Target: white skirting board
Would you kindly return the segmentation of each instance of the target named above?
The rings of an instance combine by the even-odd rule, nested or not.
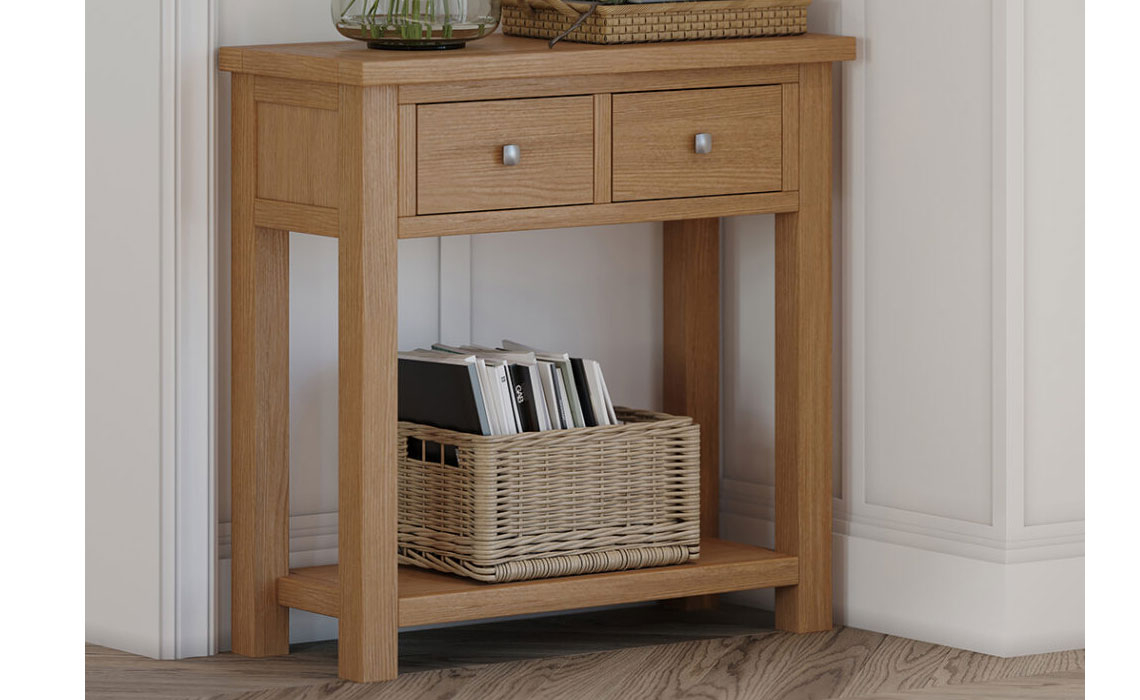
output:
[[[996,563],[851,536],[834,536],[835,603],[837,620],[847,625],[999,656],[1016,656],[1084,647],[1084,556],[1016,563]]]
[[[837,534],[833,535],[834,616],[838,624],[994,655],[1009,657],[1084,647],[1084,556],[1015,563],[992,562],[866,538]],[[731,516],[723,519],[723,536],[770,546],[771,522]],[[769,609],[774,605],[772,590],[729,594],[734,603]]]

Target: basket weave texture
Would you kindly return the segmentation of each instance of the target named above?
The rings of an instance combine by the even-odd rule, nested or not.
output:
[[[699,427],[688,417],[617,408],[622,425],[539,432],[490,437],[466,434],[408,422],[398,423],[399,514],[398,561],[491,583],[685,563],[699,557]],[[436,453],[431,443],[446,446]]]
[[[803,34],[807,31],[807,10],[810,0],[705,0],[697,2],[676,2],[618,5],[599,5],[584,22],[564,37],[566,41],[599,44],[636,43]],[[503,0],[501,25],[505,34],[526,37],[553,39],[565,32],[584,14],[589,11],[591,4],[569,0]]]

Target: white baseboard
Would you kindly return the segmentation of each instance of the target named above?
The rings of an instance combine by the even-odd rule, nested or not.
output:
[[[1004,564],[967,558],[880,541],[842,535],[834,535],[835,616],[842,624],[999,656],[1016,656],[1084,647],[1084,557]]]
[[[836,623],[889,634],[1000,656],[1014,656],[1084,647],[1084,556],[1015,563],[1002,563],[965,557],[881,540],[836,533],[833,537],[834,610]],[[721,516],[721,530],[723,537],[771,547],[773,533],[771,521],[728,513]],[[734,602],[771,610],[774,601],[771,589],[730,595]]]

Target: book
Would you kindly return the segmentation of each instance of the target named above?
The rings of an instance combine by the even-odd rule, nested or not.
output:
[[[600,363],[595,363],[595,368],[602,395],[608,416],[610,425],[617,425],[621,424],[616,415],[616,412],[601,369]]]
[[[536,432],[546,429],[541,425],[535,392],[535,387],[532,383],[532,378],[528,368],[523,365],[507,363],[507,368],[510,380],[511,397],[516,405],[518,412],[520,429],[524,432]]]
[[[570,358],[574,378],[576,393],[579,400],[585,427],[595,427],[599,425],[593,409],[593,403],[590,396],[587,374],[582,358]]]
[[[473,353],[486,359],[495,358],[507,362],[510,374],[513,399],[516,403],[520,419],[520,429],[525,432],[550,430],[552,426],[543,387],[539,373],[537,358],[532,351],[495,350],[475,345],[465,345],[458,349],[462,352]]]
[[[413,351],[398,353],[398,420],[409,421],[456,431],[485,435],[492,434],[474,355],[448,356]]]
[[[616,424],[616,420],[611,422],[610,411],[607,407],[605,396],[604,382],[602,378],[599,363],[593,360],[583,359],[583,365],[586,374],[590,399],[597,424],[600,426]]]
[[[557,367],[551,362],[539,361],[538,365],[539,373],[550,419],[551,429],[561,429],[569,427],[565,421],[565,416],[562,411],[556,385],[554,381],[554,375],[558,373]]]
[[[475,350],[435,342],[429,352],[463,356],[474,355],[477,363],[482,363],[489,390],[485,392],[488,409],[498,420],[498,430],[493,434],[504,435],[521,433],[519,412],[513,398],[511,388],[513,384],[511,374],[505,362],[499,358],[482,356]]]
[[[493,370],[488,367],[484,359],[476,357],[476,365],[480,378],[480,382],[488,415],[492,435],[503,435],[512,434],[507,429],[501,406],[501,401],[497,400],[498,384]]]
[[[553,362],[557,367],[562,376],[565,387],[573,421],[573,424],[566,427],[587,427],[579,397],[578,392],[569,354],[564,352],[559,353],[539,350],[507,339],[501,340],[503,349],[512,351],[533,352],[537,360]]]
[[[485,362],[494,374],[497,391],[497,400],[500,404],[504,419],[505,434],[516,434],[522,432],[518,407],[512,396],[511,381],[507,369],[507,363],[501,360],[489,359],[485,358]]]
[[[564,427],[568,428],[579,427],[584,427],[575,424],[570,405],[568,393],[560,367],[553,375],[556,395],[560,405],[560,409],[564,422]]]
[[[455,346],[434,343],[432,348],[400,352],[400,419],[485,435],[503,435],[578,427],[614,425],[619,424],[599,362],[593,360],[569,357],[568,353],[553,353],[526,349],[520,344],[504,339],[505,350],[473,345]]]

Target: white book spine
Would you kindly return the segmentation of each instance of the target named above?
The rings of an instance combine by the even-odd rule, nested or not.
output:
[[[477,359],[476,362],[488,416],[491,423],[493,435],[505,435],[500,407],[499,406],[497,385],[485,362],[481,359]]]
[[[563,427],[568,428],[576,427],[567,392],[567,388],[560,368],[555,367],[553,374],[553,380],[556,386],[556,394],[559,398],[562,417],[563,419]]]
[[[508,434],[517,434],[522,432],[518,408],[512,388],[509,375],[505,364],[496,365],[496,370],[499,376],[500,388],[503,402],[507,412],[509,412],[510,422]]]
[[[538,368],[545,398],[545,404],[550,421],[550,429],[561,429],[565,427],[560,415],[558,400],[558,394],[555,388],[553,376],[555,367],[551,363],[542,361],[538,363]]]
[[[552,429],[552,423],[546,400],[544,386],[541,378],[541,374],[537,361],[535,364],[528,367],[535,401],[535,410],[538,418],[540,431],[547,431]]]
[[[610,414],[606,407],[601,381],[600,366],[595,360],[583,360],[584,368],[586,368],[588,391],[596,422],[600,426],[611,425]]]
[[[620,424],[617,418],[613,403],[601,369],[600,364],[597,364],[597,373],[604,401],[611,426]]]

